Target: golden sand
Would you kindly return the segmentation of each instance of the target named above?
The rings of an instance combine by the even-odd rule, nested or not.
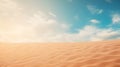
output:
[[[120,40],[117,40],[113,41],[108,41],[96,42],[78,43],[29,43],[19,43],[13,44],[1,43],[0,46],[0,67],[120,67]]]

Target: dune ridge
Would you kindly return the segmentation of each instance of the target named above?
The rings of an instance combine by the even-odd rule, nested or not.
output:
[[[0,43],[0,67],[120,67],[120,40],[112,40],[114,41],[108,41],[94,42],[90,42],[84,43],[86,42],[80,43]]]

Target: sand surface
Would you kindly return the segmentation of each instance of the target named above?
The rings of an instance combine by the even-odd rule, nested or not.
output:
[[[120,67],[120,40],[116,40],[112,41],[108,41],[96,42],[78,43],[29,43],[21,43],[17,44],[5,43],[0,43],[0,67]]]

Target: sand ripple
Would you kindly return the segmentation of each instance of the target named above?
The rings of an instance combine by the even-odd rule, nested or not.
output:
[[[49,44],[41,43],[35,43],[27,44],[29,43],[15,44],[9,44],[1,43],[0,46],[0,67],[120,67],[120,40],[115,40],[117,41],[109,41],[97,42],[79,43],[53,43]]]

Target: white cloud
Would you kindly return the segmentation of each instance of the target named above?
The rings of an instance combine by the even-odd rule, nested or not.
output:
[[[95,26],[86,25],[83,29],[78,30],[78,32],[76,33],[71,34],[69,33],[62,34],[57,36],[56,40],[62,42],[72,42],[87,41],[97,41],[108,40],[115,39],[119,39],[120,35],[119,32],[120,34],[120,30],[114,30],[110,28],[106,29],[102,29],[98,28]]]
[[[94,6],[90,5],[87,5],[88,10],[93,14],[99,14],[103,13],[103,9],[99,9]]]
[[[36,11],[30,14],[28,12],[32,9],[27,9],[19,5],[19,3],[15,2],[12,0],[1,0],[0,3],[0,12],[1,10],[0,15],[0,41],[21,42],[28,41],[32,42],[33,41],[37,41],[41,42],[45,41],[48,42],[46,41],[51,41],[53,37],[54,39],[57,34],[60,34],[64,32],[69,28],[69,24],[61,23],[57,21],[58,20],[52,18],[53,14],[54,13],[49,13],[49,14],[39,11],[41,10],[37,11]]]
[[[96,35],[92,37],[93,42],[94,41],[101,40],[106,40],[113,39],[119,37],[120,37],[120,33],[119,35],[120,30],[118,31],[110,29],[102,29],[104,30],[99,30],[96,34]]]
[[[15,2],[12,0],[0,0],[0,33],[0,41],[5,42],[68,42],[85,41],[92,41],[99,40],[114,39],[120,37],[119,33],[120,31],[116,30],[108,29],[100,29],[94,26],[86,26],[82,29],[81,29],[76,33],[69,33],[68,30],[70,30],[70,24],[66,24],[61,22],[59,22],[54,18],[52,18],[53,16],[47,13],[45,13],[40,10],[32,12],[29,12],[32,10],[28,8],[24,8],[24,7],[19,5],[19,3]]]
[[[100,23],[100,21],[96,19],[91,19],[90,22],[96,24]]]
[[[85,26],[83,30],[80,30],[79,34],[82,36],[83,36],[84,39],[90,41],[99,41],[104,40],[115,39],[119,37],[120,37],[120,33],[119,35],[120,31],[120,30],[114,30],[110,28],[106,29],[101,29],[94,26]]]
[[[120,23],[120,14],[113,14],[112,16],[112,20],[113,24],[115,24]]]

